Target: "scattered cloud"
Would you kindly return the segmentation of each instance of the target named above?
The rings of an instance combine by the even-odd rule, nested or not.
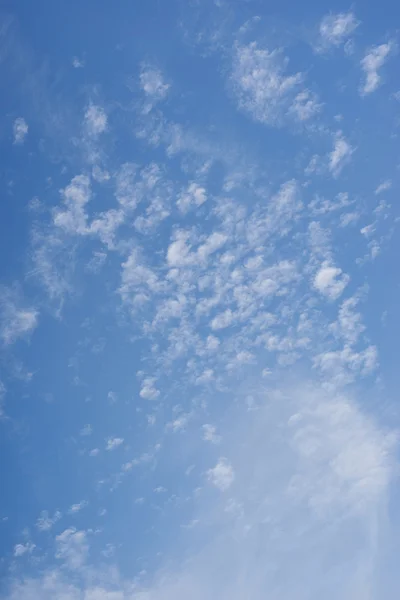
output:
[[[73,571],[78,570],[83,567],[88,556],[89,550],[86,533],[83,531],[79,531],[74,528],[68,528],[60,534],[56,536],[56,552],[55,557],[59,560],[69,569]]]
[[[332,13],[323,17],[319,27],[319,31],[318,50],[322,51],[327,50],[333,47],[338,47],[344,45],[349,38],[360,24],[353,12]]]
[[[27,306],[20,296],[17,290],[10,289],[3,286],[0,290],[0,339],[5,346],[15,343],[20,338],[24,338],[29,337],[36,328],[38,324],[38,319],[39,313],[35,308]]]
[[[215,426],[210,424],[205,424],[202,426],[203,432],[203,439],[212,443],[215,444],[219,443],[221,440],[221,436],[217,435],[217,430]]]
[[[287,114],[294,116],[301,121],[307,120],[319,112],[321,107],[315,95],[303,88],[303,73],[286,74],[289,62],[280,49],[276,49],[272,51],[260,48],[255,41],[246,46],[236,45],[231,80],[239,108],[250,115],[253,119],[267,125],[278,126],[282,125]]]
[[[393,50],[393,43],[390,42],[370,48],[361,61],[361,67],[365,75],[365,80],[361,87],[361,94],[365,96],[375,91],[381,85],[381,76],[379,72]]]
[[[96,137],[103,133],[107,130],[108,119],[105,111],[103,107],[93,104],[89,104],[88,108],[87,108],[85,113],[84,120],[85,127],[89,135],[93,137]]]
[[[82,68],[85,66],[85,61],[77,57],[74,57],[72,61],[72,66],[77,69]]]
[[[14,547],[14,557],[18,558],[21,557],[26,554],[31,554],[36,547],[35,544],[30,543],[32,542],[28,542],[24,544],[16,544]]]
[[[81,502],[71,505],[68,512],[70,514],[75,514],[79,512],[84,508],[87,507],[88,503],[86,500],[81,501]]]
[[[226,491],[230,488],[234,481],[235,477],[235,473],[232,466],[226,458],[221,457],[218,461],[214,468],[208,469],[207,474],[208,480],[216,487],[222,491]]]
[[[92,426],[90,424],[86,424],[80,431],[80,435],[86,437],[86,436],[90,436],[92,434],[93,430]]]
[[[147,400],[154,400],[159,397],[160,393],[158,389],[155,386],[156,379],[152,378],[146,377],[141,384],[140,397]]]
[[[36,528],[40,531],[49,531],[53,526],[56,523],[60,520],[62,516],[61,512],[57,510],[51,518],[50,514],[46,511],[42,511],[39,517],[36,522]]]
[[[329,156],[329,160],[328,167],[333,176],[336,177],[340,174],[342,170],[350,161],[353,154],[355,150],[346,139],[343,135],[341,131],[336,133],[334,140],[334,147],[332,151]]]
[[[326,262],[325,262],[316,274],[314,280],[314,287],[322,294],[326,296],[331,300],[335,300],[342,294],[350,279],[348,275],[344,274],[340,268],[333,266]]]
[[[390,180],[386,180],[377,186],[377,187],[375,191],[375,195],[378,195],[382,193],[391,189],[392,185],[392,181]]]
[[[29,129],[28,125],[23,117],[19,117],[15,119],[13,126],[14,144],[18,145],[23,144],[28,133]]]
[[[123,444],[124,440],[125,439],[121,438],[116,437],[114,438],[109,438],[107,441],[106,449],[107,451],[111,451]]]

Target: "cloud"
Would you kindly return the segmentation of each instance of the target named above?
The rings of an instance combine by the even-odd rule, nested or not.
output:
[[[107,441],[106,449],[107,451],[111,451],[123,444],[124,440],[125,439],[121,438],[116,437],[114,438],[109,438]]]
[[[141,389],[139,394],[141,398],[148,400],[154,400],[159,397],[160,393],[158,389],[155,386],[156,381],[155,378],[147,377],[143,381],[141,385]]]
[[[86,130],[89,135],[93,137],[97,137],[101,134],[105,132],[107,128],[108,119],[105,110],[101,106],[90,104],[86,110],[84,117],[84,123]]]
[[[205,188],[194,182],[192,182],[184,192],[182,192],[177,201],[177,205],[179,209],[182,213],[186,213],[193,207],[199,207],[204,204],[207,200],[207,194]]]
[[[352,11],[345,13],[345,12],[333,14],[329,14],[323,17],[319,29],[319,50],[326,50],[333,47],[337,47],[343,45],[360,24]]]
[[[13,126],[14,144],[23,144],[28,133],[29,128],[24,118],[19,117],[15,119]]]
[[[145,94],[152,102],[156,102],[162,100],[167,96],[170,86],[169,84],[165,83],[161,71],[148,65],[143,65],[140,76],[140,86]]]
[[[209,481],[217,488],[222,491],[226,491],[230,488],[233,483],[235,478],[235,474],[234,470],[232,466],[226,458],[221,457],[215,466],[207,471],[207,476]]]
[[[186,553],[165,561],[158,573],[142,582],[132,577],[125,578],[114,569],[110,574],[93,566],[85,571],[90,551],[86,532],[69,528],[56,538],[56,556],[65,569],[80,573],[79,578],[72,577],[62,569],[52,569],[34,578],[15,580],[5,600],[49,600],[56,597],[72,600],[78,598],[113,600],[174,600],[216,598],[223,600],[264,599],[268,594],[279,600],[319,598],[350,600],[357,598],[384,598],[388,582],[385,576],[384,558],[392,546],[396,534],[386,527],[388,492],[396,473],[397,438],[363,412],[353,397],[324,390],[320,386],[298,382],[292,387],[259,391],[254,393],[255,411],[237,413],[234,419],[226,419],[224,431],[230,440],[224,448],[225,458],[220,458],[208,474],[211,483],[223,491],[211,505],[209,489],[199,490],[192,521],[197,527],[180,528],[186,540]],[[399,579],[396,570],[389,577],[394,585]]]
[[[267,125],[282,126],[288,116],[300,121],[307,121],[317,114],[321,108],[316,95],[303,88],[303,73],[287,74],[288,60],[279,48],[271,51],[259,47],[255,41],[246,46],[236,45],[231,80],[239,108],[250,115],[253,119]]]
[[[72,570],[78,570],[84,565],[88,556],[89,550],[86,533],[83,531],[79,531],[74,528],[68,528],[55,538],[56,542],[56,550],[55,557],[59,560],[68,568]]]
[[[90,424],[86,424],[80,431],[80,435],[83,436],[89,436],[92,434],[93,430],[91,425]]]
[[[331,300],[335,300],[342,294],[350,279],[347,274],[343,274],[340,268],[333,266],[326,262],[325,261],[314,277],[314,287],[322,294],[326,296]]]
[[[26,554],[27,553],[31,554],[36,547],[35,544],[31,543],[32,542],[28,542],[25,544],[18,544],[14,546],[14,557],[18,558]]]
[[[89,202],[91,195],[91,188],[89,176],[84,175],[79,175],[74,177],[65,189],[61,190],[61,194],[65,208],[57,208],[54,212],[54,224],[72,235],[83,234],[87,233],[87,215],[85,209],[86,204]]]
[[[83,68],[85,65],[85,64],[84,60],[77,58],[79,57],[74,57],[72,61],[72,66],[77,69],[79,68]]]
[[[392,182],[391,180],[387,180],[378,185],[375,191],[375,195],[378,195],[384,192],[389,190],[392,186]]]
[[[334,147],[332,151],[329,156],[328,168],[334,177],[336,177],[340,174],[342,170],[350,161],[353,154],[355,150],[344,137],[341,131],[336,133],[334,143]]]
[[[361,87],[361,95],[367,95],[375,91],[379,86],[381,82],[381,78],[379,71],[385,63],[394,48],[393,43],[390,42],[370,48],[361,61],[361,67],[365,75],[365,80]]]
[[[4,400],[6,393],[6,389],[2,381],[0,379],[0,418],[2,417],[3,413]]]
[[[29,337],[36,328],[38,324],[38,319],[39,313],[35,308],[27,306],[17,291],[4,287],[0,287],[0,339],[5,346],[15,343],[20,338],[24,338]]]
[[[75,514],[79,512],[88,505],[88,501],[84,500],[80,502],[72,505],[71,506],[68,511],[69,514]]]
[[[217,434],[217,430],[215,426],[210,424],[205,424],[202,426],[203,432],[203,439],[212,443],[216,444],[220,442],[222,437]]]
[[[49,531],[53,526],[56,523],[61,519],[62,515],[60,511],[56,511],[52,518],[47,511],[42,511],[40,516],[36,522],[36,528],[40,531]]]

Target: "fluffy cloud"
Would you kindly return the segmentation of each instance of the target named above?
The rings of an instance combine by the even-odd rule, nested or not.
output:
[[[207,476],[210,482],[216,487],[222,491],[226,491],[230,488],[234,481],[235,477],[235,473],[232,466],[225,457],[220,458],[215,466],[207,471]]]
[[[335,300],[342,294],[350,279],[348,275],[342,273],[342,270],[325,262],[317,272],[314,279],[314,287],[322,294],[326,296],[331,300]]]
[[[319,27],[319,50],[325,50],[334,47],[342,46],[359,25],[354,13],[350,12],[344,13],[329,14],[323,17]]]
[[[29,128],[24,118],[20,117],[15,119],[13,126],[14,144],[22,144],[25,140],[28,133]]]
[[[113,437],[114,438],[110,438],[107,440],[106,449],[107,451],[111,451],[123,444],[124,440],[123,438]]]
[[[300,121],[306,121],[318,113],[321,107],[316,96],[302,86],[304,80],[302,73],[286,74],[288,63],[281,50],[270,51],[259,47],[255,41],[246,46],[236,46],[231,79],[239,108],[247,113],[255,120],[268,125],[278,126],[283,124],[287,115],[291,116]]]
[[[361,62],[361,67],[365,75],[365,80],[361,87],[361,91],[362,95],[367,95],[375,91],[379,86],[381,82],[381,77],[379,71],[385,63],[393,49],[393,44],[389,41],[388,43],[375,46],[368,50]]]
[[[38,319],[39,313],[35,308],[27,306],[22,300],[18,291],[3,287],[0,290],[0,339],[5,346],[12,344],[20,338],[28,337],[34,331],[38,324]]]
[[[107,123],[108,121],[107,116],[104,110],[101,106],[90,104],[86,110],[84,117],[84,124],[87,131],[90,136],[96,137],[105,132],[107,128]]]
[[[161,71],[148,65],[143,65],[140,75],[140,85],[145,94],[153,101],[159,101],[165,98],[168,93],[170,86],[164,80]]]

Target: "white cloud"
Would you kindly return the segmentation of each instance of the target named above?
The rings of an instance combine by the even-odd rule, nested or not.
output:
[[[393,50],[393,44],[389,42],[387,43],[372,47],[365,55],[361,62],[361,67],[365,74],[365,81],[361,87],[361,95],[367,95],[375,91],[379,86],[381,82],[381,77],[378,71],[380,70]]]
[[[79,175],[74,177],[68,185],[60,192],[66,209],[58,208],[54,211],[54,224],[69,233],[75,235],[79,234],[83,235],[87,233],[87,216],[85,208],[91,197],[91,187],[89,177],[85,175]]]
[[[79,512],[88,505],[88,502],[85,500],[81,501],[81,502],[71,505],[68,512],[70,514],[75,514]]]
[[[289,109],[289,114],[292,114],[297,121],[304,122],[309,120],[320,112],[322,108],[322,104],[319,102],[317,97],[315,93],[313,93],[306,89],[298,93],[295,97],[292,104]]]
[[[395,586],[399,579],[396,571],[388,577],[382,558],[395,548],[396,532],[387,527],[387,499],[390,486],[396,475],[397,440],[362,411],[358,402],[345,395],[326,392],[318,386],[297,383],[293,388],[255,392],[257,410],[238,415],[236,422],[226,423],[227,432],[235,432],[229,447],[223,448],[236,466],[233,485],[230,459],[220,459],[223,469],[209,471],[210,483],[220,483],[229,494],[223,494],[210,506],[209,496],[198,495],[198,506],[191,520],[199,531],[185,528],[186,554],[190,554],[190,560],[166,558],[158,575],[146,575],[146,584],[132,578],[124,579],[113,569],[109,579],[105,570],[90,569],[89,577],[72,578],[61,569],[52,569],[34,578],[16,579],[7,596],[7,600],[49,600],[53,598],[103,600],[174,600],[214,598],[225,600],[261,600],[269,595],[280,600],[319,598],[350,600],[356,598],[385,598],[389,583]],[[57,539],[58,557],[68,567],[81,573],[88,555],[86,534],[69,528]]]
[[[96,137],[105,132],[107,128],[108,119],[105,110],[101,106],[90,104],[86,110],[84,117],[84,123],[86,130],[91,137]]]
[[[38,312],[35,308],[26,306],[20,297],[18,292],[5,287],[0,287],[0,338],[3,344],[7,346],[14,343],[20,338],[28,337],[36,328],[38,324]]]
[[[148,96],[151,101],[159,101],[164,99],[168,93],[170,86],[169,84],[165,83],[161,71],[148,65],[143,65],[140,77],[140,85],[146,96]]]
[[[217,430],[215,426],[210,424],[205,424],[202,426],[203,434],[203,439],[212,443],[216,444],[220,442],[222,437],[217,434]]]
[[[13,126],[14,144],[23,144],[28,133],[29,128],[24,118],[19,117],[15,119]]]
[[[210,482],[215,486],[222,491],[226,491],[230,488],[234,481],[235,477],[235,473],[232,466],[226,458],[221,457],[215,466],[207,471],[207,477]]]
[[[141,384],[140,397],[147,400],[154,400],[159,397],[160,393],[158,389],[155,386],[156,381],[155,378],[146,377]]]
[[[207,199],[207,194],[205,188],[201,186],[194,182],[189,184],[189,185],[186,191],[182,192],[177,201],[177,205],[179,209],[182,213],[188,212],[192,206],[198,207],[205,203]]]
[[[86,534],[84,531],[78,531],[74,528],[68,528],[55,538],[56,540],[56,558],[63,562],[70,570],[79,570],[85,564],[89,551]]]
[[[60,511],[56,511],[52,518],[47,511],[42,511],[40,516],[36,522],[36,526],[39,531],[49,531],[53,526],[56,523],[61,519],[62,515]]]
[[[89,436],[92,434],[93,430],[92,426],[90,424],[86,424],[80,431],[80,435],[83,436]]]
[[[328,378],[328,382],[334,386],[339,388],[353,382],[360,376],[367,376],[374,372],[378,366],[378,356],[376,346],[369,346],[359,352],[351,348],[350,344],[346,344],[341,350],[324,352],[318,355],[314,359],[314,365],[321,371],[324,376]]]
[[[279,50],[270,51],[258,48],[258,44],[254,42],[246,46],[237,46],[235,50],[232,77],[232,82],[240,109],[250,114],[253,119],[268,125],[281,125],[287,112],[289,111],[299,92],[303,77],[301,73],[296,73],[292,75],[286,75],[288,61]]]
[[[345,165],[346,166],[350,161],[355,149],[348,142],[343,135],[340,130],[335,136],[334,147],[332,151],[329,156],[329,162],[328,164],[329,170],[336,178],[340,173]]]
[[[338,336],[342,337],[348,345],[352,345],[356,344],[360,336],[365,330],[365,326],[362,321],[362,316],[356,309],[360,300],[356,297],[345,299],[340,307],[337,321],[331,325],[332,331]]]
[[[123,444],[124,440],[125,439],[121,438],[116,437],[114,438],[108,438],[107,440],[106,449],[107,451],[111,451]]]
[[[31,543],[32,542],[28,542],[25,544],[16,544],[14,547],[14,557],[20,557],[26,554],[27,553],[31,554],[36,547],[35,544]]]
[[[79,68],[83,68],[85,65],[85,64],[84,60],[77,58],[79,57],[74,57],[72,61],[72,66],[77,69]]]
[[[382,193],[391,189],[392,185],[392,181],[391,180],[387,180],[378,185],[375,191],[375,194],[378,195]]]
[[[319,31],[320,38],[319,42],[320,46],[319,50],[322,50],[343,45],[359,25],[359,22],[351,11],[350,12],[344,13],[329,14],[324,16],[320,24]]]
[[[331,300],[335,300],[342,294],[350,279],[348,275],[343,273],[341,269],[331,265],[327,262],[324,262],[319,270],[316,274],[313,283],[315,288],[322,294],[326,296]]]

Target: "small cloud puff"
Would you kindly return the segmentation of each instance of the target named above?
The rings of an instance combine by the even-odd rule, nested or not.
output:
[[[170,85],[164,82],[164,80],[161,71],[144,64],[140,76],[140,85],[145,94],[153,101],[159,101],[165,98],[169,91]]]
[[[340,268],[332,266],[328,262],[324,262],[314,278],[314,287],[323,295],[332,300],[336,300],[342,293],[349,282],[350,278],[347,274],[344,274]]]
[[[108,119],[106,114],[103,108],[97,105],[90,104],[87,109],[85,113],[84,120],[85,126],[90,136],[95,137],[106,131],[107,127]]]
[[[221,491],[226,491],[230,488],[233,483],[235,476],[234,470],[232,466],[226,458],[221,457],[215,466],[207,471],[207,477],[210,482]]]
[[[14,144],[22,144],[25,140],[28,133],[29,128],[24,118],[20,117],[15,119],[13,126]]]
[[[115,449],[122,444],[123,444],[124,440],[125,439],[121,438],[115,437],[117,438],[108,438],[106,448],[107,451],[111,451]]]

